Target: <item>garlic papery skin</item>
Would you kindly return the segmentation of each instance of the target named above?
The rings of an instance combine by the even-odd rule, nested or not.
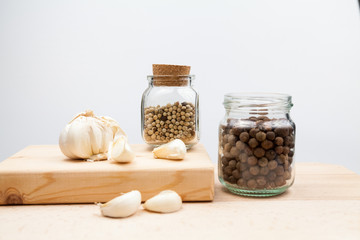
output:
[[[106,203],[102,204],[101,203],[97,204],[100,208],[101,212],[103,216],[116,218],[121,217],[127,217],[134,214],[139,208],[141,204],[141,194],[138,190],[134,190],[132,191],[124,194],[113,199]]]
[[[154,156],[154,158],[161,158],[175,160],[180,160],[184,159],[186,152],[186,146],[183,141],[179,139],[175,139],[175,140],[160,146],[156,148],[152,151]]]
[[[94,161],[107,159],[107,154],[109,145],[116,136],[125,135],[124,131],[120,127],[118,123],[113,119],[109,117],[99,117],[94,115],[93,111],[88,110],[79,114],[71,121],[67,125],[60,134],[59,141],[59,145],[62,152],[68,157],[72,159],[88,159]]]
[[[109,145],[108,156],[108,160],[117,161],[115,162],[126,163],[131,162],[135,159],[135,154],[131,149],[130,145],[128,144],[127,137],[122,135],[115,137],[114,141]]]
[[[174,191],[170,190],[166,190],[161,192],[157,195],[149,199],[144,203],[143,207],[147,210],[155,212],[166,213],[174,212],[179,210],[182,206],[182,200],[180,196]]]

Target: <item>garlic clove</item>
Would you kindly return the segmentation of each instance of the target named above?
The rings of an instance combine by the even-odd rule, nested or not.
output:
[[[150,211],[164,213],[168,213],[178,211],[182,206],[182,200],[180,196],[174,191],[170,190],[166,190],[161,192],[157,195],[147,200],[143,205],[145,209]]]
[[[176,139],[166,144],[160,146],[156,148],[152,151],[154,156],[154,158],[161,158],[175,160],[180,160],[184,159],[186,152],[186,147],[183,141],[179,139]]]
[[[112,143],[110,143],[108,153],[108,160],[112,160],[118,162],[125,163],[133,161],[135,157],[135,155],[127,141],[127,137],[123,135],[119,135],[121,136],[116,137]]]
[[[132,191],[124,194],[115,198],[104,204],[99,203],[98,205],[100,208],[102,215],[109,217],[117,218],[118,217],[127,217],[134,214],[137,211],[141,204],[141,194],[138,190],[134,190]]]

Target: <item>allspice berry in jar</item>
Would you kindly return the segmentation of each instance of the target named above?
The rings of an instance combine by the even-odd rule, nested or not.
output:
[[[148,87],[143,94],[141,106],[141,123],[143,140],[150,145],[155,146],[161,145],[176,139],[181,139],[189,149],[199,141],[199,96],[193,87],[194,75],[190,75],[190,66],[153,64],[153,75],[148,76]]]
[[[219,128],[219,138],[218,165],[219,179],[222,184],[232,192],[239,195],[264,197],[281,194],[293,184],[294,180],[295,127],[295,123],[290,119],[290,110],[293,105],[291,96],[283,94],[257,93],[233,93],[225,95],[224,100],[224,105],[226,112],[225,116],[221,122]]]

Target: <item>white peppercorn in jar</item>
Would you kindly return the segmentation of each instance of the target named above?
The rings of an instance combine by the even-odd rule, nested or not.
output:
[[[289,114],[290,110],[293,105],[291,96],[283,94],[269,93],[233,93],[224,95],[224,105],[226,113],[219,126],[219,142],[218,161],[219,179],[222,184],[233,193],[240,195],[261,197],[278,195],[282,193],[292,185],[294,181],[295,125]]]
[[[175,139],[181,139],[185,144],[188,149],[195,145],[199,140],[199,96],[193,87],[194,75],[189,75],[190,67],[177,65],[162,65],[154,64],[153,69],[154,75],[147,76],[149,84],[142,97],[141,110],[141,127],[143,140],[147,143],[155,147],[171,141]]]

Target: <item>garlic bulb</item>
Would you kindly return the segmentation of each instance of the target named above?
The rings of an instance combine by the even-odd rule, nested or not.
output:
[[[127,217],[134,214],[137,211],[141,204],[141,194],[138,190],[134,190],[132,191],[124,194],[115,198],[104,204],[98,203],[100,204],[96,204],[100,207],[101,212],[104,216],[117,218],[115,217]]]
[[[68,157],[74,159],[79,159],[100,160],[107,159],[107,154],[110,142],[117,136],[122,135],[126,135],[115,120],[109,117],[99,117],[94,115],[93,111],[88,110],[79,114],[70,121],[61,133],[59,139],[60,150]]]
[[[125,162],[130,162],[135,158],[135,154],[134,153],[131,149],[128,143],[126,136],[121,135],[116,137],[115,137],[114,141],[109,145],[108,156],[108,160],[112,160],[118,162],[127,163]]]
[[[170,190],[166,190],[161,192],[157,195],[147,200],[144,204],[144,208],[150,211],[165,213],[168,213],[177,211],[181,208],[182,204],[182,200],[180,196],[174,191]]]
[[[183,141],[179,139],[176,139],[166,144],[160,146],[156,148],[152,151],[154,156],[154,158],[162,158],[174,160],[179,160],[184,159],[186,152],[186,147]]]

